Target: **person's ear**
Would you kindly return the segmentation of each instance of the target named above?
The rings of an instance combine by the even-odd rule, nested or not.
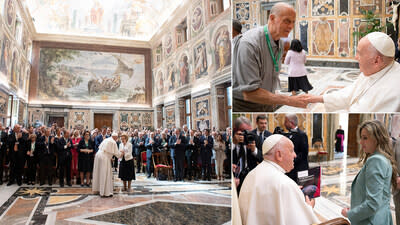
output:
[[[269,16],[269,20],[272,22],[274,22],[275,18],[275,15],[274,14],[270,14]]]
[[[278,162],[281,162],[283,158],[282,152],[280,150],[276,150],[275,153],[275,157]]]

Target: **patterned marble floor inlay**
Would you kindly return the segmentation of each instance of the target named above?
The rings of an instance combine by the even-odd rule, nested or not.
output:
[[[114,196],[110,198],[103,198],[92,193],[91,188],[84,188],[77,185],[70,187],[59,187],[59,185],[47,186],[29,186],[25,185],[12,189],[13,186],[0,185],[0,193],[8,195],[8,199],[0,206],[0,224],[116,224],[225,224],[230,224],[231,212],[231,193],[230,180],[225,181],[197,182],[184,182],[158,181],[154,179],[146,179],[144,174],[137,174],[137,180],[132,182],[131,192],[123,191],[123,184],[117,177],[117,173],[114,173]]]
[[[151,203],[125,209],[88,218],[88,219],[96,221],[103,221],[124,224],[132,224],[136,225],[143,224],[188,225],[215,224],[223,224],[231,220],[231,207],[195,204],[168,202],[157,201]]]

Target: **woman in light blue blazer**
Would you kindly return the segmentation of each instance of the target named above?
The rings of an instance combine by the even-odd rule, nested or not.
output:
[[[351,189],[351,207],[342,209],[342,215],[348,218],[352,225],[392,225],[393,223],[390,208],[391,191],[390,188],[396,188],[397,169],[395,165],[394,156],[388,132],[380,121],[375,120],[362,123],[358,132],[362,149],[360,162],[364,165],[353,181]]]

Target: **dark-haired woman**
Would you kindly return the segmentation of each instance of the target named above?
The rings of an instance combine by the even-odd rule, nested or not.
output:
[[[289,66],[289,91],[293,93],[291,94],[295,96],[297,91],[302,90],[307,94],[309,90],[313,89],[312,85],[309,82],[307,78],[307,72],[305,67],[306,59],[306,52],[304,51],[300,41],[296,39],[293,39],[289,50],[286,56],[284,63]]]
[[[78,145],[78,171],[80,172],[81,186],[87,185],[89,188],[90,184],[90,177],[91,173],[93,170],[94,148],[94,142],[91,140],[89,131],[85,131],[83,137],[80,141]],[[86,182],[84,182],[84,176],[86,172]]]

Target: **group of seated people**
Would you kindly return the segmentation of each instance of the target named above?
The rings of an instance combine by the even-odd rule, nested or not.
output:
[[[11,129],[0,124],[0,184],[3,184],[3,175],[6,174],[7,185],[12,185],[16,182],[19,186],[24,182],[33,186],[38,179],[42,186],[47,181],[51,186],[55,178],[59,178],[59,184],[62,188],[66,179],[66,185],[71,186],[75,177],[75,183],[84,186],[90,187],[93,169],[94,157],[102,141],[111,136],[112,130],[106,127],[92,130],[59,128],[56,123],[49,127],[45,126],[24,128],[17,123]],[[130,153],[119,159],[115,157],[111,163],[115,169],[119,168],[119,178],[124,181],[124,187],[126,187],[125,181],[135,180],[135,163],[137,170],[137,174],[141,172],[142,165],[146,164],[146,172],[149,179],[154,172],[154,161],[152,154],[165,151],[167,158],[166,163],[171,165],[175,181],[182,181],[185,177],[189,180],[196,179],[210,180],[215,174],[217,179],[224,179],[224,170],[229,175],[230,161],[229,148],[231,136],[229,127],[224,132],[205,130],[189,130],[185,124],[182,128],[164,129],[160,128],[153,131],[146,128],[140,130],[131,128],[126,131],[119,131],[117,142],[120,151],[129,151]],[[212,169],[212,158],[215,158],[215,173]]]

